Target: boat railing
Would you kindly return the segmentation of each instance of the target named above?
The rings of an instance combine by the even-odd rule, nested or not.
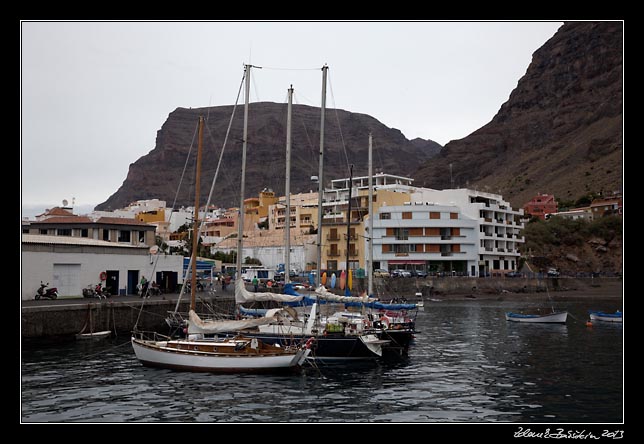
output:
[[[131,333],[135,339],[147,341],[163,341],[171,339],[170,337],[159,333],[154,331],[135,331]]]

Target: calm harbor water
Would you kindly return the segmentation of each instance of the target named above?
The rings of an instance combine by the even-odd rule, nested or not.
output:
[[[504,321],[504,313],[528,308],[529,304],[520,302],[482,301],[426,302],[425,310],[417,315],[418,334],[407,359],[401,362],[307,368],[300,374],[288,376],[254,375],[219,375],[188,373],[146,368],[137,361],[127,337],[95,343],[73,343],[23,348],[21,369],[22,387],[22,422],[424,422],[607,423],[623,421],[623,326],[617,325],[585,326],[588,308],[609,311],[621,308],[619,300],[559,302],[557,308],[568,310],[570,314],[567,325],[517,324]]]

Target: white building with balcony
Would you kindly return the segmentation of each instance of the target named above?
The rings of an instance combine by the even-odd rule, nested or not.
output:
[[[452,208],[456,211],[450,211],[450,220],[453,228],[467,228],[463,232],[469,234],[470,227],[459,221],[469,221],[473,224],[475,246],[473,250],[469,247],[472,237],[466,235],[463,239],[468,241],[456,248],[464,248],[467,253],[461,258],[467,262],[466,274],[470,276],[484,276],[490,274],[503,274],[518,268],[519,246],[525,240],[520,233],[524,226],[522,221],[523,209],[514,210],[501,195],[468,189],[459,189],[437,190],[418,188],[412,195],[410,208],[449,207],[438,211],[441,217],[432,219],[430,208],[429,224],[424,227],[443,229],[443,221],[448,208]],[[463,264],[457,264],[453,260],[451,264],[459,274],[463,272]],[[478,252],[478,257],[470,256],[473,251]],[[428,271],[431,271],[431,257],[428,264]],[[458,219],[458,224],[454,223]]]

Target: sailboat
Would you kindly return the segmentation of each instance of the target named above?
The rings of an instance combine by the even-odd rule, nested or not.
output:
[[[291,371],[300,367],[305,361],[311,350],[315,338],[310,338],[303,344],[295,346],[263,343],[260,339],[240,336],[222,338],[206,336],[221,332],[241,329],[253,324],[257,325],[274,321],[274,317],[253,320],[229,321],[202,320],[195,311],[196,271],[196,257],[199,237],[196,232],[193,238],[191,299],[187,331],[187,338],[175,339],[156,333],[134,331],[131,340],[134,352],[143,365],[189,371],[233,373],[240,372],[264,372]],[[244,130],[242,162],[241,200],[239,230],[243,228],[243,199],[245,166],[247,142],[247,124],[251,65],[245,65],[245,97]],[[195,233],[199,220],[200,168],[201,163],[204,117],[199,118],[199,138],[195,192]],[[241,247],[242,233],[239,233],[238,242],[236,293],[244,286],[241,276]]]
[[[278,319],[266,324],[258,325],[251,330],[244,330],[245,335],[257,338],[267,343],[275,343],[300,344],[312,336],[316,338],[310,358],[320,361],[353,360],[374,359],[382,356],[382,345],[388,342],[365,332],[367,325],[362,319],[349,319],[341,317],[322,319],[319,310],[320,304],[336,302],[342,303],[357,302],[365,302],[367,298],[339,296],[329,292],[322,286],[317,287],[315,298],[298,294],[289,281],[290,253],[290,191],[289,187],[290,167],[290,139],[292,96],[293,91],[292,86],[289,91],[287,130],[286,214],[285,239],[285,286],[283,294],[267,293],[255,293],[247,291],[241,279],[235,282],[235,300],[240,303],[263,300],[279,301],[290,307],[310,307],[310,312],[297,314],[296,309],[288,310]],[[323,70],[323,103],[322,108],[319,186],[323,188],[323,171],[324,103],[327,66]],[[321,253],[321,229],[318,229],[318,264]],[[275,316],[275,310],[269,310],[265,316]],[[316,275],[319,286],[321,278],[319,271]],[[320,210],[318,224],[320,228],[322,215]],[[241,242],[242,235],[238,234],[238,242]],[[238,254],[239,261],[242,254]]]
[[[414,337],[415,329],[415,322],[407,315],[409,310],[417,310],[417,305],[404,303],[389,304],[381,302],[374,298],[368,298],[360,304],[349,303],[348,306],[359,306],[362,310],[369,309],[362,316],[370,327],[368,331],[384,342],[383,353],[388,356],[407,356],[410,344]],[[372,142],[372,135],[370,132],[369,137],[368,164],[369,189],[368,202],[369,225],[368,229],[369,237],[367,276],[368,280],[367,295],[373,295],[373,224],[374,216],[373,203]],[[351,179],[349,185],[351,191]],[[351,206],[349,201],[349,210]]]

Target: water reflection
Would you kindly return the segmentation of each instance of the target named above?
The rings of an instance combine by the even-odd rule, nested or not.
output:
[[[135,357],[127,340],[90,344],[75,343],[22,350],[22,419],[27,422],[325,422],[498,422],[620,422],[622,418],[622,328],[585,327],[586,306],[580,303],[566,307],[574,317],[566,325],[522,324],[505,322],[504,312],[518,307],[514,302],[475,302],[432,303],[418,317],[418,334],[408,359],[397,362],[376,362],[365,365],[320,365],[295,376],[194,374],[142,367]]]

